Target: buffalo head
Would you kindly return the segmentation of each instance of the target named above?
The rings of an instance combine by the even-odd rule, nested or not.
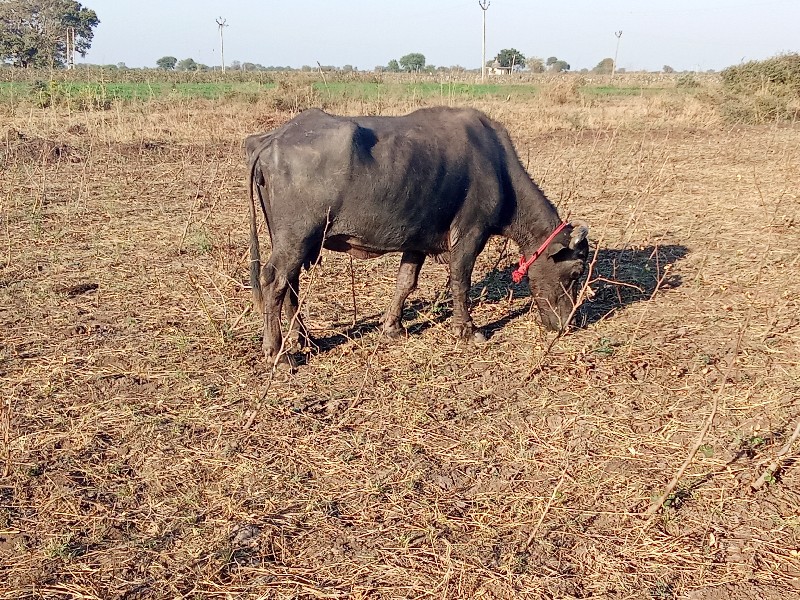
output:
[[[531,294],[539,310],[542,324],[549,329],[559,331],[566,327],[575,307],[580,279],[584,272],[589,252],[588,239],[588,226],[580,221],[566,227],[568,239],[562,234],[549,244],[540,257],[530,265],[527,272]]]

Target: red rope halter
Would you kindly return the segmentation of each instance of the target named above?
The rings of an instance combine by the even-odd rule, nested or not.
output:
[[[518,268],[513,271],[512,276],[513,283],[519,283],[527,273],[528,269],[534,262],[546,249],[554,239],[568,224],[567,222],[562,222],[550,235],[532,255],[529,259],[525,259],[524,255],[521,256]]]

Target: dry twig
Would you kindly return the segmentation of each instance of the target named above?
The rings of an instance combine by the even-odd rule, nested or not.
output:
[[[742,339],[747,327],[747,322],[740,330],[735,346],[731,349],[728,355],[728,364],[712,403],[711,410],[702,427],[684,462],[667,485],[664,491],[658,499],[654,501],[644,516],[650,518],[654,516],[674,491],[697,452],[704,443],[706,436],[712,425],[718,409],[719,402],[726,387],[727,382],[733,371],[739,354]]]
[[[759,478],[751,483],[751,488],[757,490],[761,488],[767,480],[771,479],[779,467],[784,458],[790,451],[793,445],[800,435],[800,420],[798,420],[793,432],[786,444],[780,449],[775,458],[765,470]]]

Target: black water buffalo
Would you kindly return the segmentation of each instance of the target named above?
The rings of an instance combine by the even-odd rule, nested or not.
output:
[[[303,112],[283,126],[268,133],[248,136],[245,143],[250,171],[251,284],[255,303],[264,318],[263,350],[271,361],[281,354],[281,310],[288,290],[287,318],[297,326],[292,335],[306,335],[297,311],[299,273],[316,261],[322,247],[361,258],[373,258],[389,252],[402,252],[395,294],[381,320],[385,334],[395,335],[402,331],[401,318],[404,301],[416,285],[425,256],[434,256],[449,262],[453,303],[453,329],[461,339],[481,338],[470,317],[467,304],[474,262],[491,235],[502,235],[515,241],[524,254],[514,280],[528,276],[531,292],[545,326],[554,330],[563,328],[574,307],[578,280],[584,270],[588,253],[587,226],[562,223],[555,208],[522,167],[506,129],[475,109],[425,108],[400,117],[339,117],[314,109]],[[268,226],[272,249],[268,262],[261,268],[254,187]]]

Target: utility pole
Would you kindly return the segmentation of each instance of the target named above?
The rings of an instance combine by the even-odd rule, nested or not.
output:
[[[221,17],[216,19],[216,23],[218,24],[220,36],[221,54],[221,62],[222,72],[225,73],[224,45],[223,28],[228,26],[226,20]]]
[[[490,0],[478,0],[478,3],[483,12],[483,25],[482,48],[481,77],[481,82],[484,83],[486,75],[486,14],[491,3]]]
[[[613,64],[611,77],[613,78],[615,75],[617,67],[617,60],[620,42],[623,31],[621,30],[614,32],[617,39],[616,47]]]

